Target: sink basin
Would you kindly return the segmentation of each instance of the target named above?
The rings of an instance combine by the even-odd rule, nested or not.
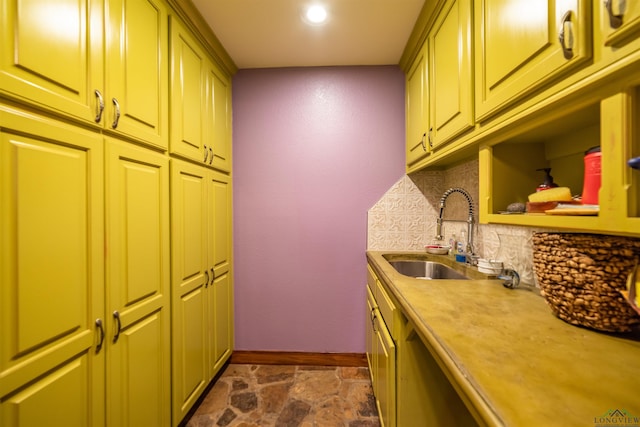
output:
[[[407,276],[425,279],[447,279],[468,280],[469,278],[455,270],[441,263],[431,261],[413,260],[400,260],[396,261],[388,261],[399,273]]]

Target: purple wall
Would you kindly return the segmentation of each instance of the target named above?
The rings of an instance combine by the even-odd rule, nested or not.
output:
[[[364,353],[367,211],[404,173],[404,75],[397,65],[374,67],[337,67],[239,70],[233,82],[234,241],[236,350]]]

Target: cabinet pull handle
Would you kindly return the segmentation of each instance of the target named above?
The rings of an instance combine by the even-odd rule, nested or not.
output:
[[[613,11],[613,0],[605,0],[605,7],[608,13],[610,26],[613,29],[619,28],[623,22],[623,13],[616,15]],[[621,13],[623,8],[621,7]],[[623,1],[619,3],[624,3]]]
[[[211,146],[209,147],[210,155],[209,163],[211,166],[213,159],[213,150]]]
[[[119,337],[121,330],[121,324],[120,315],[118,311],[114,311],[113,314],[116,324],[116,332],[113,338],[113,343],[116,343]]]
[[[213,284],[215,278],[214,269],[212,268],[210,268],[211,276],[211,281],[210,285],[214,285]]]
[[[97,99],[97,110],[96,114],[95,119],[94,119],[96,123],[100,123],[104,109],[104,100],[102,95],[100,91],[96,89],[94,93]]]
[[[120,107],[118,102],[116,98],[112,98],[112,101],[114,105],[115,109],[115,117],[113,122],[111,126],[114,129],[116,129],[118,125],[120,116]]]
[[[105,336],[102,319],[99,318],[95,320],[95,325],[97,326],[99,334],[99,341],[96,347],[96,354],[100,351],[104,341]]]
[[[373,314],[372,319],[372,328],[374,332],[378,332],[377,328],[376,327],[376,322],[377,316],[374,312]]]
[[[432,126],[429,130],[428,135],[428,140],[429,148],[432,149],[433,149],[433,145],[432,136],[433,129]]]
[[[573,46],[574,42],[573,31],[573,24],[571,20],[572,16],[572,11],[568,11],[562,16],[558,37],[560,44],[562,48],[565,59],[571,59],[573,56]]]
[[[203,161],[206,163],[207,162],[208,154],[208,149],[207,145],[204,145],[204,157]]]
[[[205,288],[209,285],[209,281],[210,279],[208,270],[205,270],[205,279],[206,277],[205,284]]]
[[[426,140],[426,133],[427,132],[423,133],[421,140],[421,145],[423,149],[423,151],[427,151],[425,140]]]

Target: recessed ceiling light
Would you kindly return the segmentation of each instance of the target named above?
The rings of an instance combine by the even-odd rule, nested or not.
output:
[[[311,24],[316,25],[321,24],[325,22],[327,18],[327,11],[323,6],[319,5],[314,5],[309,7],[306,11],[305,16],[307,22]]]

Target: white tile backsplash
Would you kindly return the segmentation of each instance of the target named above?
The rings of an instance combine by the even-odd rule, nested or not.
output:
[[[487,224],[478,224],[478,160],[474,159],[443,171],[426,171],[404,176],[389,189],[385,194],[368,212],[368,220],[367,249],[372,250],[424,250],[424,246],[435,240],[436,232],[436,223],[439,213],[442,194],[451,187],[462,187],[472,196],[475,222],[474,243],[474,252],[482,258],[499,259],[519,273],[524,283],[535,284],[532,256],[532,238],[533,232],[542,230],[528,227],[523,227]],[[447,243],[452,234],[459,235],[460,230],[467,230],[468,204],[460,193],[453,193],[447,198],[444,211],[443,234]]]

